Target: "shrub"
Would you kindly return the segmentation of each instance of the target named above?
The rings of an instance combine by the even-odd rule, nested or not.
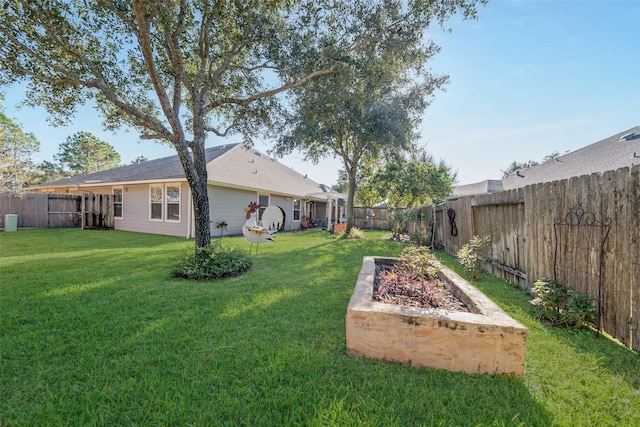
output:
[[[433,255],[426,246],[408,246],[402,250],[400,255],[401,263],[414,278],[421,280],[431,280],[437,278],[438,274],[442,267],[438,260]]]
[[[483,271],[482,266],[482,257],[486,258],[490,257],[491,249],[491,240],[489,236],[482,238],[474,235],[457,253],[456,256],[468,276],[472,280],[481,280]]]
[[[235,276],[242,274],[250,268],[252,264],[251,258],[246,254],[238,249],[232,249],[224,248],[219,244],[214,244],[204,248],[196,247],[195,252],[174,267],[172,271],[172,276],[196,280],[212,280]]]
[[[531,290],[533,298],[531,302],[534,306],[534,315],[540,320],[544,320],[557,327],[568,327],[578,329],[597,322],[597,310],[593,304],[591,298],[565,286],[556,280],[550,279],[542,279],[535,282]]]
[[[344,239],[348,238],[346,231],[340,230],[338,231],[336,231],[330,232],[330,237],[334,239]]]
[[[413,244],[420,246],[429,246],[432,242],[432,237],[430,232],[427,232],[419,228],[412,235],[411,233],[410,239]]]
[[[416,208],[407,208],[405,209],[401,209],[393,210],[389,215],[389,219],[391,223],[393,236],[394,238],[398,238],[401,234],[405,234],[406,230],[410,224],[415,223],[419,220],[420,210]]]
[[[349,231],[348,236],[345,238],[352,239],[361,240],[365,239],[365,235],[363,231],[360,229],[356,227],[352,227]]]

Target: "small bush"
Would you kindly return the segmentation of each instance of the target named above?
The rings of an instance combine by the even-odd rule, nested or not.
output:
[[[427,246],[431,244],[432,238],[431,233],[425,231],[421,229],[417,229],[410,237],[411,243],[420,246]]]
[[[416,208],[409,208],[403,209],[393,210],[389,215],[389,221],[391,222],[392,228],[393,237],[398,238],[401,234],[405,234],[409,225],[418,221],[420,216],[420,210]]]
[[[486,258],[490,257],[491,249],[491,240],[489,236],[482,238],[478,236],[474,236],[457,252],[456,256],[468,276],[472,280],[481,280],[483,272],[482,263],[482,257]]]
[[[530,301],[534,306],[534,315],[540,320],[544,320],[557,327],[564,327],[578,329],[597,322],[597,310],[589,297],[567,287],[555,280],[549,279],[542,279],[535,282],[531,292],[534,298]]]
[[[401,264],[403,265],[413,278],[421,280],[432,280],[437,278],[438,274],[442,267],[438,260],[435,258],[426,246],[408,246],[403,249],[400,255]]]
[[[173,276],[196,280],[212,280],[235,276],[242,274],[250,268],[252,264],[252,260],[249,256],[238,249],[233,249],[223,248],[220,244],[215,244],[204,248],[196,247],[195,252],[173,268],[172,273]]]
[[[356,227],[352,227],[349,231],[348,236],[345,238],[352,239],[361,240],[365,239],[365,235],[363,231],[360,229]]]

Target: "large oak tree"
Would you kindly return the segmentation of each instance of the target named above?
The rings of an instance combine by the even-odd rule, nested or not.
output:
[[[291,103],[294,110],[287,131],[281,135],[273,151],[280,155],[287,154],[295,150],[303,151],[306,159],[316,162],[322,157],[331,156],[341,159],[346,180],[347,204],[347,232],[353,225],[353,210],[358,181],[371,168],[375,168],[379,160],[393,158],[415,150],[414,144],[419,136],[416,131],[421,119],[435,92],[448,82],[448,75],[434,75],[427,67],[428,61],[439,51],[439,47],[423,33],[430,16],[414,16],[405,12],[399,3],[391,3],[387,5],[386,13],[393,24],[394,36],[387,37],[383,42],[363,47],[337,66],[331,75],[292,90]],[[453,11],[446,9],[445,14]]]
[[[28,81],[28,104],[45,106],[56,124],[71,119],[76,108],[91,100],[96,104],[108,129],[128,125],[137,129],[143,138],[171,144],[178,154],[191,190],[194,207],[196,246],[207,246],[210,240],[205,144],[208,135],[224,136],[240,131],[249,143],[264,125],[271,126],[278,117],[279,94],[323,76],[331,75],[340,64],[348,63],[354,55],[364,55],[404,37],[403,31],[415,26],[406,36],[412,37],[433,22],[444,23],[452,13],[474,14],[476,0],[306,0],[236,1],[176,0],[95,0],[6,0],[0,11],[0,84],[11,84],[17,81]]]

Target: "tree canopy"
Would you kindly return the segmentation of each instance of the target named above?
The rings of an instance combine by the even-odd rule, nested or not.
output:
[[[353,209],[358,182],[365,174],[365,169],[379,160],[382,155],[389,158],[414,149],[414,143],[418,136],[416,129],[436,90],[441,89],[448,81],[448,76],[434,75],[427,68],[426,64],[440,49],[423,34],[424,27],[406,15],[400,4],[388,2],[386,11],[395,23],[395,35],[389,37],[382,43],[366,47],[350,56],[348,60],[336,67],[332,74],[291,91],[292,106],[294,111],[287,128],[278,141],[273,151],[280,155],[299,150],[303,152],[307,160],[316,161],[325,156],[339,157],[342,161],[346,180],[347,204],[347,230],[353,225]]]
[[[549,161],[557,159],[560,155],[559,151],[555,151],[550,154],[544,157],[541,162],[531,160],[524,162],[513,161],[505,170],[500,170],[503,174],[502,178],[505,178],[517,171],[520,170],[528,169],[541,163],[545,163]]]
[[[386,202],[388,206],[395,209],[416,207],[430,203],[435,203],[445,200],[452,192],[456,179],[456,175],[444,161],[436,162],[432,156],[427,154],[424,150],[419,150],[408,156],[397,156],[384,164],[360,190],[377,196],[379,202]]]
[[[68,137],[66,141],[59,146],[58,154],[54,157],[59,163],[62,170],[67,171],[72,176],[81,175],[93,172],[114,168],[120,166],[121,156],[111,145],[88,132],[79,132]]]
[[[366,50],[360,55],[355,55],[349,62],[338,67],[331,76],[311,82],[307,85],[292,92],[292,104],[295,111],[290,120],[289,128],[279,139],[273,151],[280,155],[299,150],[304,152],[307,160],[316,161],[327,155],[338,156],[342,161],[347,180],[347,231],[353,224],[352,210],[354,203],[358,176],[362,175],[365,165],[376,162],[383,153],[390,155],[410,149],[416,137],[415,127],[428,103],[427,97],[446,82],[446,76],[435,77],[422,72],[422,64],[438,49],[431,43],[424,45],[416,42],[415,35],[406,39],[399,39],[372,52]]]
[[[32,133],[24,132],[21,125],[11,119],[0,109],[0,191],[5,190],[12,190],[20,187],[28,180],[28,175],[34,166],[31,160],[33,153],[38,152],[40,147],[40,143]]]
[[[432,23],[442,24],[456,11],[471,17],[475,12],[476,0],[361,0],[243,1],[171,0],[116,2],[103,0],[84,2],[56,0],[9,0],[0,11],[0,85],[28,81],[27,105],[45,106],[55,124],[69,121],[76,109],[90,100],[96,104],[108,129],[128,125],[138,130],[143,138],[171,144],[177,152],[191,190],[194,212],[196,246],[207,246],[210,241],[209,206],[205,152],[205,144],[208,134],[221,137],[240,131],[248,144],[266,126],[273,129],[280,116],[280,93],[303,85],[316,78],[332,75],[337,68],[359,53],[364,58],[403,37],[414,38]]]

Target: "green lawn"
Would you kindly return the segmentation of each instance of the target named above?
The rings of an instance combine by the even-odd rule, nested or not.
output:
[[[527,294],[492,276],[475,285],[530,329],[524,380],[503,376],[475,375],[420,369],[345,356],[345,312],[364,255],[398,255],[403,244],[382,240],[382,232],[369,232],[365,241],[335,240],[322,231],[278,234],[276,243],[261,245],[248,274],[218,282],[193,282],[170,277],[170,268],[193,248],[193,240],[113,231],[58,229],[0,233],[0,426],[32,425],[150,425],[201,426],[224,425],[271,426],[291,425],[388,426],[440,425],[447,426],[491,425],[640,426],[640,356],[590,331],[555,330],[534,321]],[[223,238],[222,244],[248,250],[249,246],[242,237]],[[437,254],[448,264],[461,272],[452,256]]]

